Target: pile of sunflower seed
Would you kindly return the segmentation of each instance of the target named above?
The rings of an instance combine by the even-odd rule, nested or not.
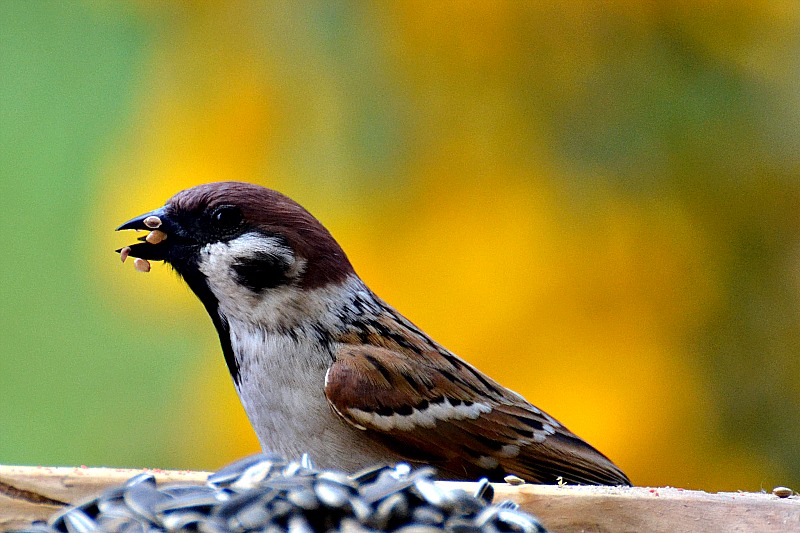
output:
[[[443,531],[454,533],[546,533],[545,529],[534,517],[519,510],[515,503],[507,500],[492,506],[493,489],[486,479],[481,480],[474,495],[459,489],[449,490],[434,483],[435,471],[428,466],[413,470],[406,464],[389,467],[375,467],[350,475],[338,471],[315,469],[308,457],[289,462],[273,454],[257,454],[237,461],[210,475],[205,486],[177,485],[157,486],[153,474],[143,473],[81,505],[65,509],[52,517],[48,523],[39,522],[24,530],[37,533],[106,531],[134,533],[190,530],[211,533],[260,531],[275,533],[287,531],[291,533],[391,531],[401,533],[435,533]]]

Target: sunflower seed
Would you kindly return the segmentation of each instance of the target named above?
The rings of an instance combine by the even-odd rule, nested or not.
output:
[[[453,514],[472,516],[482,510],[486,504],[483,500],[476,498],[465,491],[461,489],[455,489],[446,493],[447,497],[446,503],[444,507]]]
[[[188,485],[169,485],[161,487],[160,491],[175,498],[187,498],[195,496],[208,495],[217,495],[214,497],[221,497],[228,494],[222,491],[217,491],[213,488],[207,485],[206,486]]]
[[[141,522],[137,520],[130,520],[122,524],[122,525],[118,531],[121,533],[151,533],[151,531],[157,531],[149,523]]]
[[[54,530],[44,521],[40,520],[35,520],[37,521],[32,522],[30,526],[24,530],[24,533],[50,533]]]
[[[397,492],[385,498],[378,505],[371,519],[371,525],[376,529],[383,530],[387,529],[392,522],[397,522],[402,523],[406,518],[408,514],[408,503],[407,499],[403,493]]]
[[[515,475],[511,474],[504,476],[504,481],[509,484],[513,486],[517,486],[520,485],[525,484],[525,480]]]
[[[104,513],[103,515],[98,516],[97,521],[98,524],[103,531],[119,531],[125,528],[128,523],[135,521],[130,514],[126,515],[113,515]]]
[[[494,505],[499,509],[506,509],[514,511],[518,509],[519,505],[516,503],[510,500],[504,500]]]
[[[422,498],[430,504],[437,507],[442,507],[447,501],[447,496],[444,492],[436,486],[434,482],[426,478],[416,479],[413,487],[418,491]]]
[[[149,272],[151,269],[151,265],[148,260],[141,258],[136,258],[134,261],[134,267],[137,271],[145,273]]]
[[[161,220],[158,216],[152,215],[144,219],[143,223],[147,228],[154,229],[159,228],[162,224]]]
[[[324,471],[319,473],[316,479],[319,481],[329,481],[337,484],[346,486],[353,491],[357,491],[359,487],[359,483],[348,476],[345,473],[336,471]]]
[[[445,528],[448,532],[455,533],[481,533],[481,527],[475,524],[475,521],[467,518],[455,517],[449,519],[445,524]]]
[[[529,518],[517,512],[506,510],[500,510],[497,514],[497,521],[506,526],[500,529],[506,530],[510,529],[526,533],[540,533],[544,531],[544,529],[537,521],[528,519]]]
[[[230,524],[234,526],[235,529],[240,529],[247,530],[259,528],[264,526],[270,521],[270,514],[263,506],[253,505],[244,509],[230,520]]]
[[[155,488],[157,484],[155,476],[152,474],[147,472],[143,472],[129,479],[123,486],[125,488],[133,487],[133,486],[141,484],[146,484],[151,486]]]
[[[213,486],[226,486],[234,482],[241,476],[243,472],[257,463],[263,461],[270,461],[271,457],[266,454],[255,454],[243,458],[231,463],[209,476],[207,482]]]
[[[395,530],[395,533],[441,533],[442,529],[431,525],[421,524],[412,524],[405,526],[401,527]]]
[[[163,522],[163,526],[169,531],[187,529],[191,526],[197,526],[198,523],[207,519],[207,514],[189,511],[191,512],[173,512],[164,517]]]
[[[359,521],[349,518],[343,518],[339,526],[340,533],[371,533],[372,530],[368,529],[362,525]]]
[[[793,490],[790,488],[782,486],[778,486],[778,487],[773,488],[772,494],[781,498],[787,498],[793,495]]]
[[[149,471],[135,476],[122,485],[105,490],[99,497],[61,511],[53,516],[48,524],[32,524],[28,531],[36,533],[86,533],[98,530],[131,533],[143,533],[188,530],[211,533],[262,531],[270,533],[310,533],[317,532],[367,533],[378,530],[412,533],[431,533],[445,531],[452,533],[540,533],[546,531],[534,518],[518,510],[517,505],[509,501],[490,506],[494,488],[485,478],[479,482],[474,495],[459,489],[449,490],[435,482],[435,471],[429,467],[412,469],[409,465],[401,464],[394,467],[378,466],[349,475],[342,472],[317,470],[308,456],[291,462],[272,454],[257,454],[233,463],[210,475],[206,486],[174,485],[158,486],[155,477]]]
[[[327,507],[334,508],[341,508],[347,504],[350,498],[350,492],[349,487],[327,480],[318,480],[314,487],[314,492],[321,503]]]
[[[167,239],[167,234],[160,230],[152,230],[145,238],[146,242],[153,244],[158,244],[163,241]]]
[[[395,467],[392,475],[399,480],[403,479],[409,475],[411,471],[411,467],[405,463],[398,463]]]
[[[292,513],[295,509],[294,505],[288,501],[284,500],[277,500],[272,504],[271,508],[272,514],[274,519],[282,519]]]
[[[354,497],[349,500],[350,509],[354,517],[361,523],[366,523],[373,512],[373,508],[360,497]]]
[[[249,489],[255,487],[268,476],[273,467],[272,461],[266,460],[262,460],[245,469],[237,480],[229,485],[235,489]]]
[[[98,517],[102,516],[130,518],[132,514],[129,508],[122,498],[118,499],[103,501],[98,501]]]
[[[415,522],[427,525],[440,525],[444,523],[445,515],[441,510],[428,506],[419,506],[412,511],[411,519]]]
[[[140,516],[152,522],[156,523],[160,522],[156,515],[156,508],[173,498],[162,493],[148,483],[138,483],[130,487],[125,493],[123,499],[130,509]]]
[[[296,475],[302,470],[302,465],[297,461],[293,461],[286,465],[283,471],[283,477],[291,477]]]
[[[215,521],[211,520],[206,520],[197,524],[197,530],[201,533],[229,533],[231,530],[219,523]]]
[[[481,527],[490,522],[496,519],[497,514],[499,510],[497,506],[492,506],[486,508],[479,513],[475,518],[475,524]]]
[[[300,463],[303,469],[312,470],[315,468],[313,463],[308,453],[303,453],[305,454],[302,454]]]
[[[478,486],[474,494],[474,497],[482,500],[489,504],[493,500],[494,494],[494,489],[490,483],[487,478],[483,478],[478,481]]]
[[[218,517],[223,521],[227,521],[246,509],[247,507],[258,504],[270,495],[262,491],[252,490],[236,494],[223,503],[217,506],[211,515]]]
[[[376,480],[380,473],[391,469],[391,467],[387,465],[375,465],[362,469],[348,477],[357,483],[370,483]]]
[[[391,494],[405,490],[414,485],[414,479],[407,477],[401,480],[396,477],[393,470],[385,470],[379,474],[375,481],[363,487],[361,491],[362,497],[370,504],[380,500]]]
[[[106,489],[100,496],[98,499],[98,507],[102,510],[104,505],[109,504],[117,503],[122,501],[124,493],[127,489],[127,485],[121,485]]]
[[[300,516],[294,516],[289,520],[288,529],[288,533],[315,533],[314,529],[310,525],[306,519]]]
[[[301,488],[301,489],[290,492],[287,498],[289,502],[304,510],[314,510],[318,508],[320,503],[314,491],[307,488]]]
[[[99,529],[97,523],[79,508],[75,508],[63,515],[63,521],[68,533],[84,533],[96,531]]]
[[[169,499],[154,506],[154,512],[159,513],[169,512],[179,510],[183,511],[191,509],[198,509],[207,508],[208,511],[214,506],[218,504],[219,500],[215,494],[211,493],[203,494],[190,494],[177,497],[171,496]],[[166,495],[171,494],[164,491],[161,492]]]

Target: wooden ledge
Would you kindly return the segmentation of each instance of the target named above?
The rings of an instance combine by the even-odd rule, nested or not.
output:
[[[800,531],[800,497],[781,498],[764,493],[710,493],[672,488],[557,486],[495,484],[495,501],[510,499],[520,504],[521,508],[535,515],[553,532],[754,532],[773,532]],[[0,531],[24,527],[34,520],[44,520],[65,504],[81,502],[96,496],[107,487],[118,485],[142,471],[152,472],[160,483],[203,484],[209,472],[150,470],[135,470],[108,468],[0,466]],[[442,482],[472,491],[475,484]]]

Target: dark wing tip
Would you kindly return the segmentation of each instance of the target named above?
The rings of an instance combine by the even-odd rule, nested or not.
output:
[[[620,468],[603,454],[587,443],[561,426],[555,434],[548,436],[543,446],[538,448],[529,455],[521,454],[519,462],[535,471],[545,474],[549,483],[557,483],[561,481],[571,484],[587,485],[632,486],[631,481]]]

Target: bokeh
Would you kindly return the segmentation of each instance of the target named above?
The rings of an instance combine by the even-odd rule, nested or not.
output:
[[[131,241],[112,229],[194,183],[234,179],[275,187],[302,203],[332,231],[371,288],[449,348],[549,412],[614,459],[637,484],[721,490],[761,490],[780,483],[800,487],[800,6],[794,1],[765,1],[363,2],[7,2],[0,7],[0,463],[137,466],[211,470],[258,447],[228,376],[213,328],[199,303],[168,268],[158,263],[147,276],[121,264],[112,250]]]

